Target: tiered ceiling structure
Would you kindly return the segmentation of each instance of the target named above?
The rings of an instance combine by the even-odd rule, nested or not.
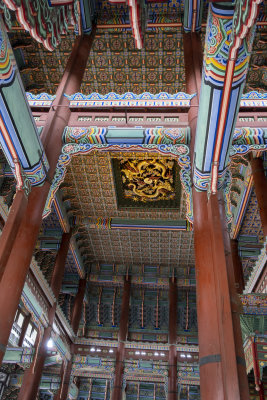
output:
[[[63,280],[58,299],[56,327],[53,338],[56,343],[45,365],[39,393],[40,399],[52,400],[59,387],[62,360],[69,361],[71,348],[73,357],[72,372],[74,383],[70,390],[71,399],[109,400],[113,388],[125,277],[131,277],[130,301],[127,339],[125,343],[124,382],[126,400],[164,400],[167,392],[169,353],[169,281],[175,282],[178,294],[175,326],[177,358],[178,396],[179,400],[200,399],[194,236],[194,223],[191,173],[193,156],[189,149],[192,138],[189,117],[190,111],[199,104],[194,103],[196,93],[186,94],[187,88],[183,32],[200,31],[204,51],[209,1],[195,2],[188,0],[148,1],[70,1],[60,6],[57,2],[36,1],[37,11],[27,8],[28,0],[3,1],[0,5],[22,81],[40,137],[50,117],[49,111],[68,106],[70,117],[62,138],[62,149],[44,211],[43,218],[28,277],[47,295],[53,298],[50,286],[53,279],[53,269],[63,233],[72,229],[72,236],[67,254]],[[267,39],[266,1],[260,5],[254,42],[244,92],[255,92],[242,98],[230,151],[229,174],[223,189],[229,230],[232,238],[237,240],[245,280],[246,294],[255,289],[256,281],[260,292],[265,293],[266,237],[263,232],[256,195],[253,186],[248,151],[262,155],[267,146],[266,109],[267,74],[266,65]],[[52,106],[77,35],[82,32],[94,38],[81,85],[81,93],[68,93],[65,99],[68,103]],[[1,206],[5,211],[11,205],[16,183],[2,149],[1,158]],[[86,279],[85,293],[77,336],[72,331],[72,314],[80,279]],[[38,157],[32,164],[41,166],[42,174],[28,174],[33,184],[41,185],[47,180],[48,162],[43,156],[43,148],[36,146]],[[22,371],[17,367],[9,370],[6,365],[7,373],[12,375],[12,390],[4,392],[4,398],[16,398],[22,379]],[[20,306],[23,313],[28,310],[30,299],[25,288]],[[251,329],[260,335],[266,331],[266,320],[261,327],[254,319]],[[49,9],[43,29],[39,31],[38,16]],[[19,353],[19,365],[25,369],[24,354]],[[29,352],[28,359],[33,360],[33,353]],[[267,363],[263,359],[261,372]],[[266,168],[267,162],[264,152],[263,159]],[[193,14],[189,5],[196,7]]]

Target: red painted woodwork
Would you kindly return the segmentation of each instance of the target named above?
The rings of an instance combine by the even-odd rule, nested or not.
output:
[[[11,207],[9,213],[7,220],[3,228],[0,241],[0,282],[4,272],[8,258],[17,235],[18,230],[26,209],[28,200],[26,195],[25,195],[24,191],[20,190],[16,192],[16,193]]]
[[[208,357],[213,357],[214,362],[204,363],[200,364],[200,384],[201,398],[206,400],[223,399],[223,379],[219,361],[216,361],[216,355],[220,355],[220,345],[219,336],[218,317],[215,300],[216,296],[213,268],[213,262],[211,250],[211,236],[208,221],[207,198],[206,192],[198,192],[193,188],[194,233],[194,239],[196,267],[196,284],[197,304],[198,326],[199,354],[199,360],[208,360]]]
[[[191,137],[190,150],[191,159],[193,159],[193,155],[195,140],[195,136],[198,114],[198,109],[200,96],[201,80],[202,59],[203,59],[201,40],[199,33],[184,33],[183,37],[184,55],[185,66],[186,88],[186,92],[189,94],[197,94],[192,99],[190,103],[190,108],[188,112],[188,120],[190,128],[191,133]]]
[[[48,326],[44,330],[44,332],[39,344],[36,349],[36,355],[32,363],[30,368],[25,371],[24,374],[21,388],[19,393],[18,400],[31,400],[36,399],[37,393],[38,395],[38,390],[43,371],[46,355],[47,357],[47,343],[50,338],[52,330],[52,327],[55,315],[56,307],[56,302],[53,307],[49,311],[49,322]]]
[[[234,261],[234,257],[231,251],[233,242],[230,238],[226,222],[225,210],[225,206],[223,196],[221,192],[218,192],[218,203],[221,222],[223,237],[226,261],[226,266],[229,288],[231,306],[233,330],[234,330],[234,339],[236,355],[238,376],[240,395],[242,400],[249,400],[249,388],[246,367],[243,343],[242,334],[240,323],[240,314],[242,311],[242,305],[236,289],[235,272]],[[237,245],[235,249],[237,252]],[[237,243],[233,244],[236,245]],[[238,257],[238,251],[237,254]]]
[[[63,386],[63,382],[66,369],[66,365],[65,360],[62,360],[60,371],[60,388],[59,388],[57,393],[56,394],[55,396],[54,394],[54,399],[52,400],[59,400],[62,390]]]
[[[171,278],[169,284],[169,359],[168,382],[168,400],[177,400],[177,353],[176,349],[177,327],[177,285],[176,278]]]
[[[42,214],[50,188],[50,184],[47,180],[41,187],[33,187],[28,199],[28,204],[18,231],[0,283],[0,366],[1,364],[10,333],[25,281],[40,228],[42,219]],[[58,158],[61,152],[63,131],[68,122],[70,111],[67,105],[64,93],[70,94],[79,91],[90,50],[93,38],[93,34],[88,37],[78,37],[75,42],[71,55],[69,59],[61,82],[57,91],[57,96],[49,113],[42,135],[43,143],[50,167],[49,174],[51,178],[54,174]]]
[[[111,400],[121,400],[122,398],[122,384],[124,365],[123,365],[125,353],[125,347],[124,343],[120,342],[119,341],[116,353],[116,361],[114,381],[114,385],[113,387]]]
[[[79,92],[84,72],[95,34],[95,27],[89,36],[79,37],[76,40],[72,52],[65,69],[63,76],[56,93],[56,97],[49,111],[45,126],[42,131],[41,138],[47,155],[48,156],[47,152],[50,150],[53,154],[54,151],[52,145],[56,137],[61,145],[62,131],[68,124],[68,122],[70,115],[69,103],[64,94],[70,95]],[[53,130],[53,135],[51,135],[51,126]],[[56,156],[56,163],[59,156]]]
[[[58,299],[62,283],[62,281],[64,274],[65,266],[71,238],[72,234],[72,230],[69,230],[71,231],[67,233],[63,233],[59,250],[58,250],[56,258],[50,286],[54,294],[56,299]]]
[[[242,263],[240,257],[238,253],[238,241],[235,239],[231,239],[231,246],[232,258],[234,273],[235,284],[237,293],[242,294],[244,290],[245,285],[244,284],[244,279]]]
[[[56,396],[55,395],[55,400],[66,400],[68,395],[68,391],[70,382],[72,366],[72,359],[65,363],[64,362],[63,369],[63,374],[61,382],[60,388]]]
[[[252,337],[251,340],[252,351],[253,359],[253,369],[254,373],[255,385],[256,391],[258,391],[260,396],[260,400],[265,400],[264,390],[264,386],[260,379],[260,374],[258,358],[257,353],[257,345],[255,341],[255,337]]]
[[[49,324],[47,328],[45,328],[43,337],[37,351],[36,359],[33,362],[29,370],[24,374],[23,381],[20,392],[19,399],[28,400],[34,399],[37,395],[45,360],[47,353],[47,343],[51,335],[52,329],[53,324],[55,317],[57,303],[56,301],[49,311]],[[51,288],[53,291],[57,302],[59,296],[64,274],[65,266],[67,255],[69,248],[72,233],[71,229],[69,233],[63,233],[60,247],[57,253],[56,259],[51,282]]]
[[[198,192],[193,188],[194,230],[194,235],[196,266],[197,296],[198,329],[199,345],[200,380],[201,397],[206,400],[225,400],[248,399],[247,380],[242,381],[242,375],[237,364],[245,362],[241,352],[242,342],[238,317],[232,303],[237,302],[233,292],[234,284],[233,274],[230,283],[228,273],[233,268],[230,262],[231,258],[230,243],[228,248],[225,248],[225,240],[226,226],[225,217],[221,215],[222,207],[220,207],[217,195],[211,195],[208,203],[207,192]],[[237,319],[233,321],[232,312],[237,315]]]
[[[21,331],[18,343],[18,347],[22,347],[23,345],[24,340],[29,323],[31,319],[31,314],[29,314],[25,316],[23,322],[21,329]]]
[[[222,225],[219,202],[219,200],[224,208],[223,198],[218,199],[218,193],[210,195],[208,203],[208,215],[211,234],[211,247],[213,259],[213,270],[215,289],[215,297],[214,299],[217,309],[220,346],[221,365],[223,381],[223,395],[225,399],[239,399],[241,395],[239,388],[236,354],[234,335],[234,330],[232,318],[230,292],[227,270],[227,260],[225,256],[225,247],[223,233],[224,226],[226,226],[226,220]]]
[[[123,373],[124,365],[123,365],[125,353],[125,342],[127,338],[128,326],[129,311],[130,291],[130,277],[129,279],[124,281],[124,288],[121,307],[120,325],[119,329],[118,340],[118,345],[116,353],[116,364],[115,369],[114,384],[111,397],[111,400],[121,400],[122,396],[122,385]]]
[[[252,171],[254,186],[255,191],[257,199],[262,227],[265,238],[267,235],[267,179],[264,173],[263,160],[260,158],[251,158],[250,163]]]
[[[78,291],[76,295],[73,309],[71,321],[71,325],[75,335],[77,335],[78,330],[80,322],[84,297],[86,286],[86,279],[80,279],[79,284]]]

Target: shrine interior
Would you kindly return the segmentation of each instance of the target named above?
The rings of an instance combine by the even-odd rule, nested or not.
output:
[[[267,0],[238,0],[217,2],[205,0],[0,0],[0,376],[0,400],[263,400],[267,398],[267,98]]]

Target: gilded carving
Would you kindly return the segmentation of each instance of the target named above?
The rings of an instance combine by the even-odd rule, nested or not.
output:
[[[174,160],[164,159],[159,160],[154,158],[155,159],[140,160],[136,159],[120,160],[120,166],[122,177],[122,181],[124,193],[124,197],[135,201],[150,202],[162,200],[172,200],[175,198],[174,181],[174,175],[173,171],[174,165]]]

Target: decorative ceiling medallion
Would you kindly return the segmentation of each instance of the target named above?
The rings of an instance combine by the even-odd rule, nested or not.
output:
[[[153,158],[144,160],[127,158],[113,158],[112,162],[116,187],[118,208],[134,208],[138,207],[169,208],[178,208],[180,203],[181,184],[179,178],[179,167],[175,161],[171,159],[163,159]]]

